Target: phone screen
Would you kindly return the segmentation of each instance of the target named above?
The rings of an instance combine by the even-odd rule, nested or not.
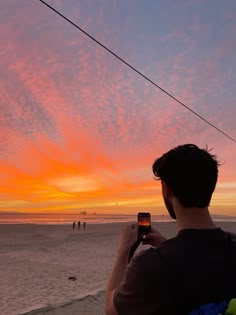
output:
[[[150,213],[145,212],[141,212],[139,213],[138,214],[138,235],[140,239],[143,239],[143,236],[147,234],[151,231],[151,217]]]

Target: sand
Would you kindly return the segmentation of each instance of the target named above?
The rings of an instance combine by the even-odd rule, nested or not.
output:
[[[121,229],[127,223],[116,223],[112,224],[93,224],[87,226],[86,230],[72,230],[72,226],[64,225],[0,225],[0,268],[1,272],[0,291],[0,315],[34,314],[41,315],[69,315],[78,314],[85,315],[89,314],[104,315],[104,291],[114,260]],[[167,237],[175,236],[177,230],[174,222],[153,224]],[[226,230],[236,232],[236,223],[230,222],[221,223],[216,223]],[[70,277],[76,277],[75,281],[67,279]]]

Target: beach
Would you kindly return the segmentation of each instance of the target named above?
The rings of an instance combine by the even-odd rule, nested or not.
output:
[[[0,291],[0,315],[34,314],[41,315],[70,315],[77,314],[86,315],[91,314],[104,315],[104,297],[106,285],[115,257],[121,230],[128,223],[111,223],[107,224],[87,224],[86,229],[80,228],[76,225],[74,231],[71,225],[48,225],[26,224],[0,224],[0,268],[1,272]],[[177,234],[177,228],[175,222],[160,222],[152,225],[168,238]],[[236,222],[216,222],[216,224],[226,230],[236,233]],[[146,249],[142,245],[139,250]]]

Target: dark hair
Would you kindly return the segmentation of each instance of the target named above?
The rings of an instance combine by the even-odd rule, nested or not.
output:
[[[202,150],[193,144],[186,144],[184,145],[180,145],[164,154],[154,162],[152,167],[154,175],[168,185],[179,202],[185,207],[196,207],[203,208],[209,206],[212,194],[215,188],[218,176],[218,166],[220,165],[217,160],[215,155],[210,154],[208,148]]]

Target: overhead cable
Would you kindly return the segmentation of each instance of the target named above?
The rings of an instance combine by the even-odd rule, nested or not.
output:
[[[96,43],[107,51],[112,55],[119,60],[138,74],[157,88],[174,100],[186,109],[191,112],[206,123],[231,140],[236,143],[236,140],[220,129],[208,120],[206,119],[195,111],[190,108],[171,94],[157,84],[141,72],[136,68],[119,56],[114,52],[95,38],[92,36],[87,32],[72,21],[46,2],[42,0],[38,0],[42,3],[57,14],[68,22],[79,30]]]

